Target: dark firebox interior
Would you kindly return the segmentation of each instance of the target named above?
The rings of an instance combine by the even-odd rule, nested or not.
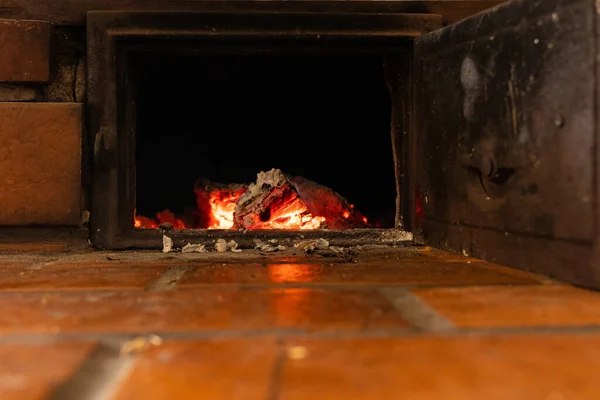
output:
[[[258,172],[277,167],[287,174],[303,176],[335,190],[381,227],[393,227],[396,192],[390,130],[391,107],[389,91],[385,83],[382,58],[373,56],[278,56],[266,55],[236,56],[147,56],[137,58],[134,69],[137,77],[136,108],[136,206],[138,215],[153,216],[164,208],[179,213],[195,205],[194,182],[201,177],[223,183],[248,183],[254,181]]]

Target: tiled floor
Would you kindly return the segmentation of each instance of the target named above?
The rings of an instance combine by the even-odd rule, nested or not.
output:
[[[251,250],[237,254],[164,254],[157,252],[88,252],[64,253],[60,249],[27,247],[27,252],[6,246],[0,252],[0,399],[130,400],[147,399],[511,399],[566,400],[600,398],[600,294],[555,282],[543,277],[425,247],[364,249],[350,257],[327,254],[259,254]]]

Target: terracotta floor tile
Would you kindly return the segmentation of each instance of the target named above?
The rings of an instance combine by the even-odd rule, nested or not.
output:
[[[492,400],[563,400],[600,398],[600,380],[597,373],[600,368],[600,336],[567,335],[555,336],[525,336],[492,337],[420,337],[338,340],[292,341],[286,344],[289,355],[283,366],[278,400],[310,399],[390,399],[447,400],[481,399]]]
[[[137,291],[103,292],[8,292],[0,293],[2,308],[0,315],[0,333],[39,332],[55,333],[62,332],[145,332],[235,330],[263,330],[285,328],[312,330],[356,330],[399,328],[407,327],[406,323],[386,300],[378,292],[369,290],[323,290],[301,289],[247,290],[222,289],[181,289],[176,291],[154,292]]]
[[[176,399],[181,400],[212,399],[262,399],[267,398],[270,382],[278,352],[278,347],[274,339],[257,339],[217,340],[211,341],[166,343],[141,355],[128,379],[118,393],[114,400],[149,400]]]
[[[44,399],[50,390],[70,376],[85,359],[94,346],[90,343],[56,343],[52,344],[0,344],[0,400],[23,400]]]
[[[106,289],[129,288],[143,288],[168,268],[164,266],[132,267],[115,266],[111,264],[86,266],[72,265],[48,265],[38,269],[22,269],[17,272],[8,272],[0,273],[0,290],[4,291],[11,290],[46,290],[69,289]]]
[[[535,281],[539,283],[549,284],[554,283],[560,283],[559,281],[555,281],[551,278],[547,276],[540,274],[517,269],[516,268],[508,267],[501,265],[487,262],[479,260],[476,265],[480,268],[490,269],[500,274],[507,274],[516,278],[521,278],[525,280],[530,280]]]
[[[19,269],[33,266],[34,265],[42,265],[46,263],[56,259],[56,257],[39,255],[5,254],[0,254],[0,273],[5,272],[12,272]]]
[[[382,261],[380,262],[367,262],[355,264],[326,263],[282,264],[228,264],[198,265],[196,270],[188,272],[179,282],[179,286],[187,286],[223,284],[307,284],[330,285],[457,285],[480,284],[519,283],[527,284],[540,282],[539,278],[533,275],[503,267],[496,268],[490,264],[447,262],[420,262]]]
[[[34,252],[47,253],[64,252],[68,250],[68,244],[61,242],[30,242],[28,243],[0,243],[0,252]]]
[[[16,260],[12,261],[8,260],[0,260],[0,274],[5,273],[17,273],[25,268],[29,267],[35,263],[33,261],[21,260]]]
[[[580,289],[565,285],[531,285],[510,287],[512,286],[445,288],[420,289],[412,291],[428,304],[459,327],[481,328],[494,327],[569,326],[595,325],[600,324],[600,293]]]

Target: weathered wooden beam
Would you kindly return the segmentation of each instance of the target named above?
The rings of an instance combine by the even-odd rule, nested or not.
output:
[[[139,10],[214,11],[229,10],[233,11],[256,10],[294,11],[301,2],[302,8],[317,11],[343,11],[350,10],[358,12],[390,12],[429,13],[442,15],[445,24],[452,23],[492,7],[503,2],[502,0],[473,0],[467,1],[461,0],[413,1],[337,1],[253,1],[237,0],[224,2],[220,1],[192,0],[4,0],[0,6],[0,18],[29,19],[45,20],[57,25],[85,25],[86,13],[93,10],[121,10],[126,11]]]

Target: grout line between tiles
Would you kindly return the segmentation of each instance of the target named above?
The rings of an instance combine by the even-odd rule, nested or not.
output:
[[[435,333],[444,333],[456,331],[454,324],[449,320],[432,308],[422,299],[408,290],[403,288],[383,288],[378,290],[395,308],[407,322],[421,331]]]
[[[51,335],[47,334],[19,334],[0,336],[0,344],[23,343],[85,342],[103,342],[107,341],[123,343],[141,336],[156,335],[165,340],[200,340],[223,339],[240,339],[262,337],[276,337],[280,338],[291,337],[305,337],[326,338],[351,337],[391,336],[400,336],[412,332],[408,329],[396,329],[365,331],[329,331],[317,332],[310,330],[281,328],[283,329],[270,329],[250,331],[199,331],[177,332],[138,332],[126,334],[118,333],[80,333]]]
[[[379,283],[358,283],[350,284],[317,282],[312,282],[310,283],[279,283],[275,284],[271,283],[258,284],[254,283],[227,283],[223,284],[219,283],[187,284],[178,287],[182,289],[255,289],[295,289],[342,290],[367,290],[394,289],[398,288],[407,289],[436,288],[456,288],[478,286],[478,287],[497,286],[540,286],[541,282],[500,282],[478,283],[453,283],[449,284],[431,283],[424,283],[420,284],[416,283],[383,284]]]
[[[118,389],[129,374],[134,363],[134,357],[120,354],[120,346],[104,343],[100,343],[91,353],[79,368],[71,377],[56,388],[46,400],[111,400]]]
[[[120,333],[83,333],[61,334],[14,334],[0,336],[0,344],[28,344],[78,342],[122,343],[141,336],[156,335],[165,341],[210,340],[235,339],[247,339],[261,337],[276,337],[284,341],[290,338],[317,339],[345,339],[391,337],[420,337],[451,336],[455,337],[521,335],[554,335],[558,334],[581,335],[595,334],[600,336],[600,325],[588,325],[586,326],[546,326],[524,327],[472,328],[456,328],[450,331],[434,332],[426,332],[413,329],[380,329],[364,331],[316,331],[300,329],[271,329],[251,331],[212,331],[162,332],[134,332],[126,334]]]
[[[358,283],[354,284],[324,283],[315,282],[311,283],[279,283],[275,284],[271,283],[258,284],[254,283],[218,283],[190,284],[180,285],[179,282],[185,273],[177,280],[175,287],[179,290],[228,290],[232,289],[261,290],[302,289],[329,290],[368,290],[391,289],[415,289],[448,288],[483,287],[506,286],[536,286],[552,284],[560,285],[565,284],[560,282],[505,282],[437,284],[433,283],[415,284],[399,284],[393,285],[387,284],[383,285],[378,283]],[[6,288],[0,289],[0,296],[15,294],[33,293],[40,294],[67,293],[128,292],[139,292],[140,288],[128,287],[116,287],[112,288],[106,287],[99,288],[79,287],[63,287],[56,289],[39,289],[33,288],[25,289],[21,288],[15,289]],[[162,276],[161,276],[146,286],[145,290],[172,290],[172,288],[164,289],[152,289],[150,286],[155,284]],[[194,268],[188,268],[187,272]]]

